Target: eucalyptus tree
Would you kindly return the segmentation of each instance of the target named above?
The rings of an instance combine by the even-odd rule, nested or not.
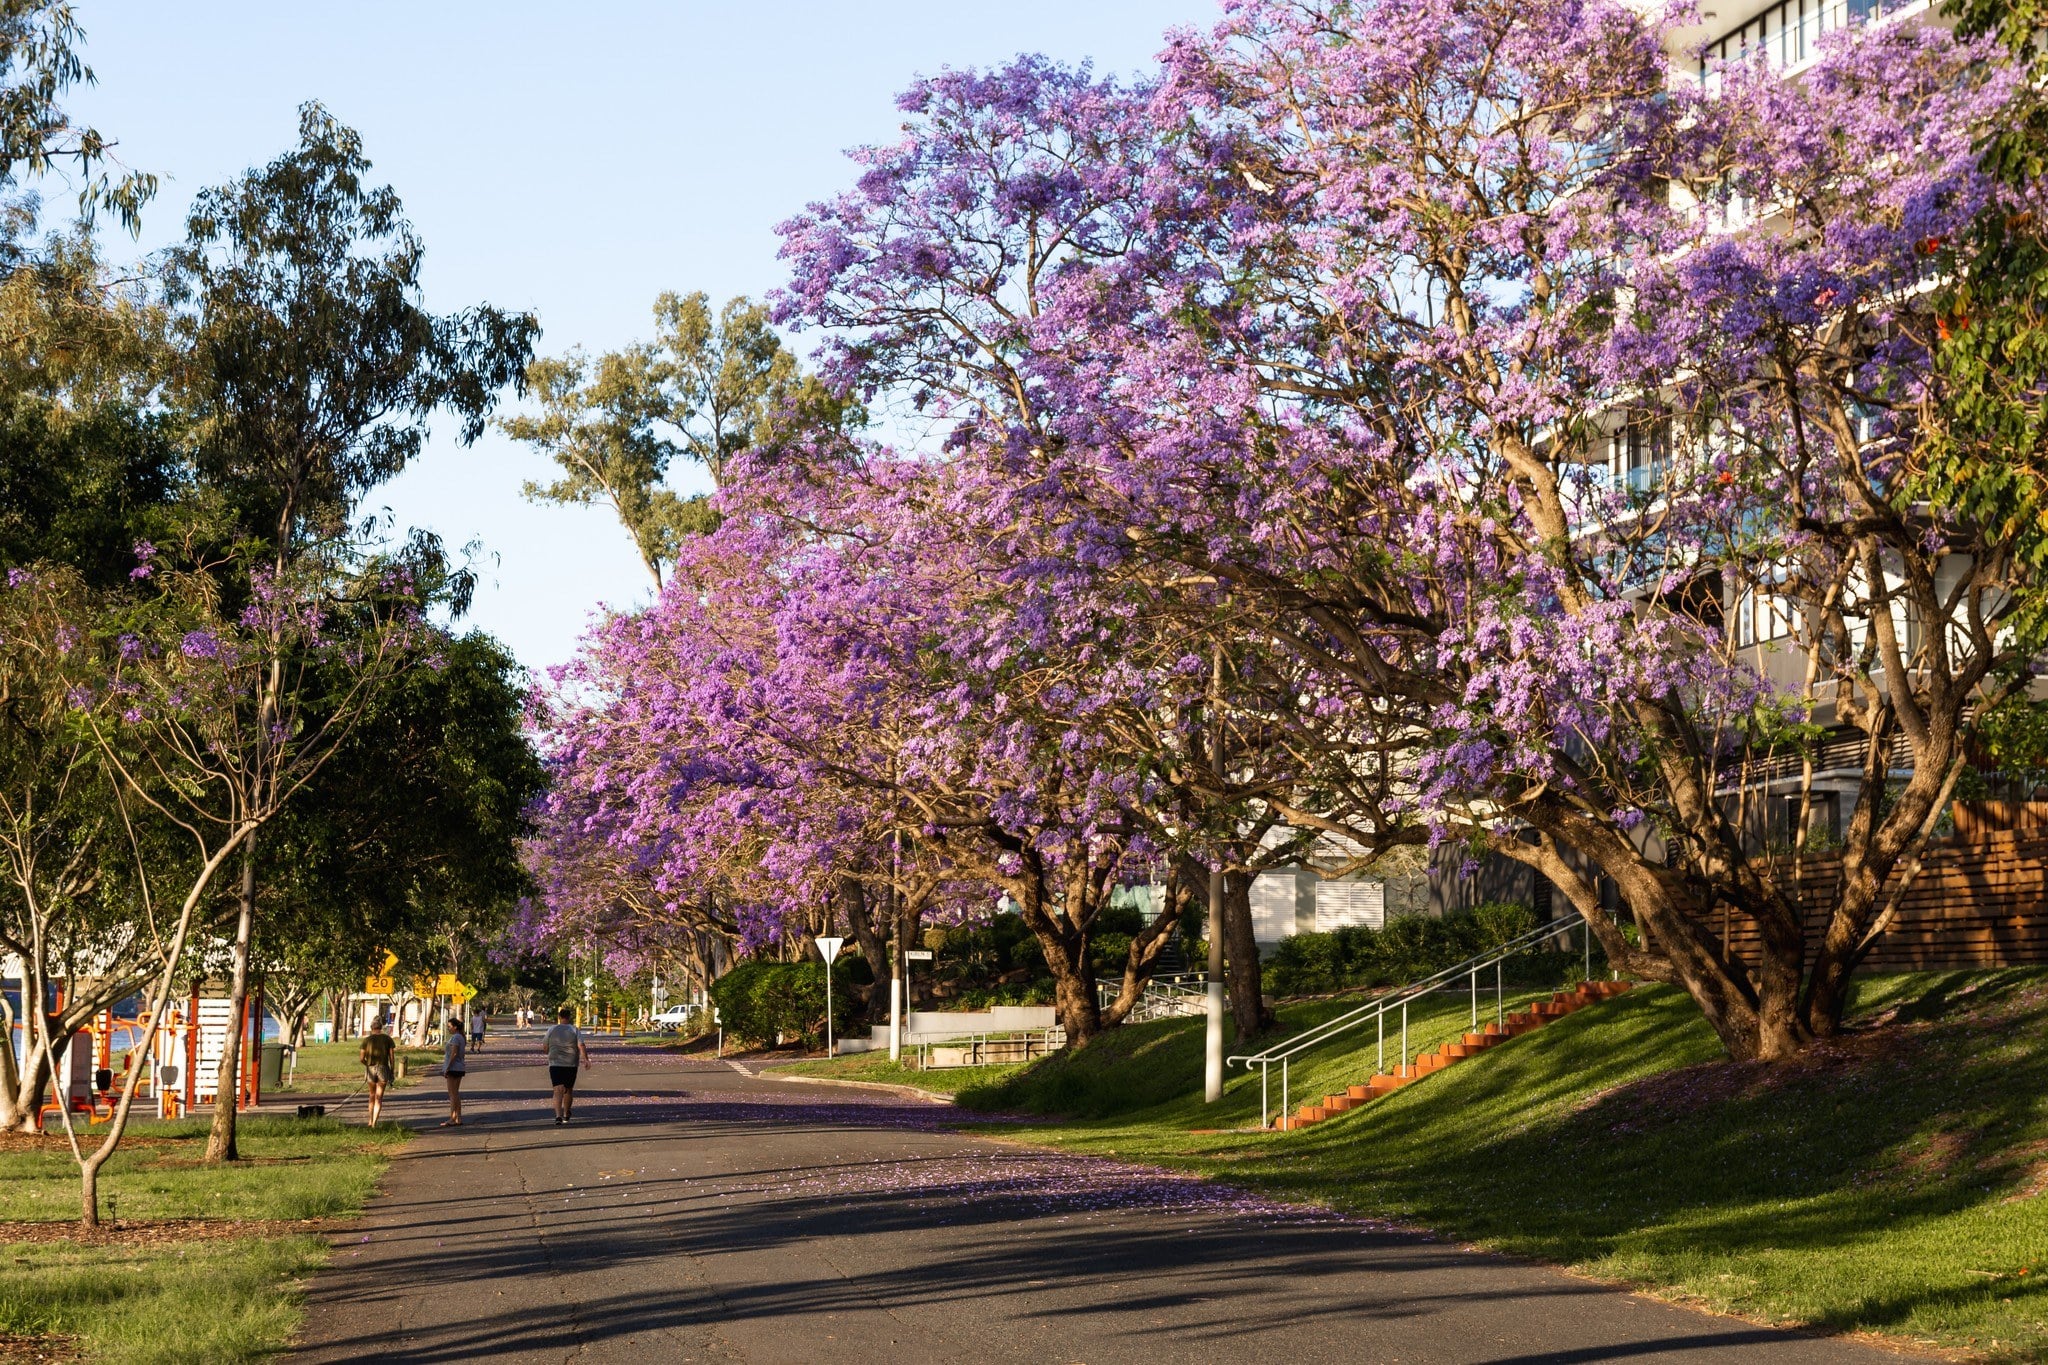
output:
[[[551,484],[527,483],[524,493],[533,500],[575,505],[609,505],[631,539],[658,592],[676,555],[680,538],[715,527],[717,515],[706,495],[682,496],[667,483],[678,460],[701,470],[716,490],[745,456],[771,457],[860,420],[858,411],[803,374],[798,361],[771,328],[767,308],[738,296],[714,311],[707,294],[662,293],[654,304],[656,339],[590,358],[580,351],[534,361],[526,374],[540,411],[500,419],[504,432],[549,456],[562,472]]]
[[[262,167],[197,197],[188,218],[186,241],[166,255],[164,278],[186,360],[177,396],[193,422],[199,474],[237,509],[250,542],[249,571],[233,590],[250,598],[267,592],[328,593],[344,581],[358,547],[352,521],[362,496],[421,453],[435,414],[451,416],[461,442],[477,439],[504,387],[521,385],[537,327],[534,318],[481,305],[446,314],[431,313],[422,302],[423,247],[393,189],[372,185],[361,139],[316,103],[301,109],[299,146]],[[253,836],[242,845],[241,899],[234,937],[230,988],[238,1020],[246,1004],[259,861]],[[274,640],[259,709],[266,717],[283,714],[292,671],[286,639]],[[208,1159],[235,1158],[233,1086],[222,1085]],[[221,1061],[223,1078],[237,1074],[240,1032],[232,1031]]]

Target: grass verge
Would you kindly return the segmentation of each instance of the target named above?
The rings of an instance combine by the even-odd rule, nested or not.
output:
[[[1021,1064],[923,1070],[890,1060],[884,1052],[775,1065],[770,1074],[833,1079],[905,1086],[940,1095],[955,1096],[965,1089],[985,1087],[1023,1069]]]
[[[962,1103],[1078,1115],[1063,1124],[1021,1124],[1013,1131],[1032,1140],[1213,1174],[1269,1193],[1412,1222],[1462,1240],[1559,1264],[1765,1322],[1902,1336],[1996,1360],[2048,1358],[2048,973],[2014,971],[1870,977],[1859,985],[1856,1029],[1793,1063],[1728,1064],[1690,1001],[1674,989],[1646,988],[1570,1017],[1345,1116],[1293,1135],[1190,1131],[1257,1123],[1257,1077],[1235,1076],[1221,1105],[1200,1103],[1200,1020],[1140,1026],[961,1094]],[[1371,1071],[1371,1051],[1305,1067],[1295,1102]],[[1300,1028],[1306,1011],[1289,1011],[1283,1022]]]
[[[349,1039],[326,1043],[309,1043],[299,1048],[290,1083],[282,1087],[282,1093],[318,1094],[355,1090],[364,1080],[364,1071],[360,1059],[361,1039]],[[405,1071],[395,1082],[399,1088],[418,1084],[427,1067],[440,1063],[442,1054],[441,1048],[402,1046],[397,1050]]]
[[[148,1224],[172,1219],[297,1220],[347,1216],[361,1209],[395,1148],[411,1135],[404,1129],[347,1127],[333,1121],[249,1115],[238,1124],[243,1161],[226,1167],[202,1164],[207,1122],[137,1123],[102,1177],[103,1216],[118,1216],[122,1229],[97,1240],[53,1240],[0,1230],[0,1334],[55,1339],[96,1360],[125,1365],[255,1361],[283,1349],[299,1319],[298,1281],[318,1267],[328,1254],[323,1239],[307,1234],[228,1236],[149,1236]],[[0,1151],[0,1221],[54,1223],[76,1216],[76,1174],[59,1137]]]

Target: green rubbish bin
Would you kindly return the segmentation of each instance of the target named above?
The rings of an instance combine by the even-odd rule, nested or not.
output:
[[[260,1044],[259,1073],[259,1090],[274,1091],[282,1088],[285,1047],[280,1041],[265,1041]]]

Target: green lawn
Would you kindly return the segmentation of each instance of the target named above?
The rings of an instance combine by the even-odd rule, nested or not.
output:
[[[885,1054],[864,1054],[778,1066],[777,1072],[907,1085],[955,1096],[963,1107],[983,1111],[1099,1119],[1184,1101],[1190,1127],[1257,1127],[1260,1116],[1259,1073],[1230,1069],[1224,1102],[1210,1108],[1199,1101],[1203,1038],[1201,1019],[1184,1019],[1118,1028],[1103,1035],[1084,1049],[1062,1052],[1035,1063],[923,1070],[888,1062]],[[1290,1094],[1296,1105],[1367,1077],[1380,1060],[1376,1035],[1368,1031],[1366,1053],[1344,1048],[1319,1049],[1289,1067]],[[1408,1011],[1408,1051],[1413,1056],[1459,1036],[1471,1026],[1472,1004],[1466,995],[1445,995],[1416,1002]],[[1363,994],[1281,1005],[1279,1025],[1267,1036],[1230,1052],[1248,1052],[1360,1006],[1368,998]],[[1400,1014],[1389,1017],[1385,1042],[1386,1065],[1398,1066],[1402,1047]],[[1500,1011],[1508,1014],[1551,993],[1523,988],[1506,991]],[[1495,998],[1489,992],[1480,996],[1480,1022],[1496,1018]],[[1277,1115],[1281,1100],[1281,1074],[1276,1066],[1271,1074],[1271,1104]]]
[[[955,1095],[963,1089],[983,1086],[1022,1069],[1022,1064],[921,1070],[915,1066],[890,1061],[885,1051],[779,1065],[772,1068],[772,1074],[821,1077],[865,1082],[908,1086],[941,1095]]]
[[[354,1090],[363,1083],[364,1073],[360,1058],[360,1038],[324,1043],[309,1043],[299,1048],[292,1082],[281,1089],[283,1093],[321,1094]],[[418,1084],[426,1068],[442,1061],[442,1048],[402,1046],[397,1050],[405,1069],[395,1084],[400,1087]]]
[[[184,1365],[265,1360],[283,1349],[297,1326],[301,1309],[292,1285],[324,1263],[328,1249],[318,1237],[197,1241],[177,1254],[149,1248],[59,1243],[0,1246],[0,1333],[65,1340],[89,1360],[134,1365]]]
[[[1124,1028],[1080,1051],[962,1086],[963,1105],[1074,1116],[1058,1124],[1023,1122],[1011,1131],[1028,1139],[1216,1174],[1267,1192],[1411,1223],[1764,1321],[1898,1334],[2000,1360],[2048,1357],[2048,1053],[2048,974],[2017,972],[1874,977],[1861,984],[1858,1032],[1794,1065],[1728,1065],[1688,999],[1673,989],[1645,988],[1579,1013],[1340,1118],[1296,1134],[1192,1133],[1257,1123],[1257,1077],[1234,1074],[1224,1103],[1200,1102],[1200,1020]],[[1297,1074],[1296,1103],[1372,1070],[1371,1050],[1307,1065]],[[1470,1018],[1445,1001],[1410,1036]],[[1327,1002],[1282,1011],[1292,1029],[1335,1007]]]
[[[257,1360],[283,1348],[299,1320],[296,1283],[325,1260],[325,1242],[309,1235],[253,1236],[143,1244],[11,1240],[0,1233],[0,1333],[69,1339],[91,1359],[122,1363]],[[123,1147],[101,1176],[102,1215],[128,1224],[169,1219],[289,1220],[346,1216],[362,1208],[394,1150],[411,1135],[396,1126],[371,1130],[330,1121],[244,1115],[238,1129],[244,1161],[223,1167],[202,1164],[207,1120],[133,1124]],[[77,1210],[76,1169],[60,1139],[33,1150],[0,1150],[0,1221],[69,1221]]]

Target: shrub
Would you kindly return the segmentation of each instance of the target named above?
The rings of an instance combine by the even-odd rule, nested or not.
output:
[[[1113,901],[1098,912],[1092,926],[1093,933],[1098,936],[1121,935],[1127,938],[1135,937],[1144,928],[1144,919],[1140,908],[1135,904]]]
[[[1498,947],[1536,928],[1538,923],[1534,910],[1521,904],[1509,902],[1488,902],[1473,907],[1469,913],[1474,935],[1475,951]]]
[[[1306,994],[1332,991],[1351,983],[1352,973],[1340,935],[1349,934],[1347,929],[1334,933],[1304,933],[1282,939],[1275,947],[1265,967],[1264,979],[1268,988],[1282,994]]]
[[[825,1027],[824,967],[819,963],[781,963],[756,960],[740,963],[713,984],[710,994],[719,1011],[722,1027],[735,1037],[766,1045],[774,1042],[778,1034],[808,1043],[821,1042]],[[842,1031],[855,1003],[853,985],[843,968],[835,970],[833,1002],[836,1029]]]
[[[1399,985],[1425,978],[1485,951],[1508,942],[1538,926],[1533,910],[1519,904],[1492,902],[1446,920],[1406,915],[1389,920],[1377,931],[1365,926],[1348,926],[1332,932],[1299,934],[1280,941],[1265,968],[1265,988],[1279,995],[1313,994],[1348,988]],[[1512,979],[1549,978],[1562,970],[1571,954],[1546,951],[1511,958],[1505,974]]]
[[[1133,936],[1125,933],[1112,932],[1108,933],[1097,933],[1090,942],[1090,964],[1097,976],[1122,976],[1126,965]]]

